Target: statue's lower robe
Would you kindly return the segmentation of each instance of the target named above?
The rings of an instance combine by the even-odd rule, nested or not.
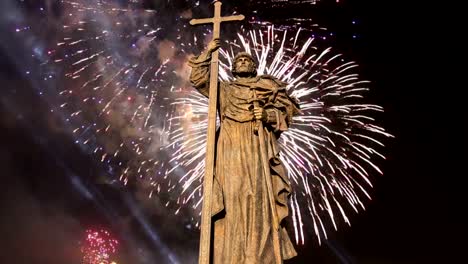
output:
[[[275,262],[272,232],[273,232],[271,211],[269,203],[266,183],[262,165],[259,137],[255,131],[255,121],[239,122],[225,117],[222,123],[217,140],[216,170],[213,191],[213,209],[214,215],[213,220],[214,228],[212,246],[212,259],[214,264],[252,264],[259,263],[266,264]],[[273,185],[276,211],[280,222],[288,215],[287,201],[290,189],[285,170],[279,159],[275,144],[275,134],[265,129],[265,137],[271,177]],[[295,256],[296,252],[285,229],[282,227],[279,232],[280,238],[280,243],[283,259],[288,259]]]

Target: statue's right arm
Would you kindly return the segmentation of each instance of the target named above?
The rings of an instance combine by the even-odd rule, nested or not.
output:
[[[209,95],[210,70],[211,56],[212,53],[219,48],[220,44],[219,43],[219,39],[213,39],[208,45],[205,51],[198,56],[194,57],[189,60],[189,66],[192,67],[190,78],[190,81],[193,87],[195,87],[199,92],[208,97]]]

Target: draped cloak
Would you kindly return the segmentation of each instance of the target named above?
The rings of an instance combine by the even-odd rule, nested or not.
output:
[[[282,259],[289,259],[297,255],[283,224],[285,218],[288,214],[288,198],[290,194],[290,186],[286,171],[279,158],[279,150],[277,144],[277,140],[282,132],[287,130],[292,118],[299,110],[297,103],[286,94],[286,83],[271,76],[264,75],[251,78],[226,82],[219,82],[219,100],[218,111],[221,121],[216,140],[215,174],[213,183],[212,220],[214,229],[212,233],[212,264],[261,264],[275,263],[272,233],[274,231],[272,225],[271,214],[265,178],[263,170],[259,138],[253,112],[254,92],[259,103],[266,111],[268,119],[264,126],[265,143],[268,158],[278,220],[281,225],[279,234]],[[205,96],[209,97],[210,54],[204,53],[189,60],[189,64],[192,68],[190,79],[193,86]]]

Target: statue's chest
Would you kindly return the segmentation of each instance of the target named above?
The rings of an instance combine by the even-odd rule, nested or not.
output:
[[[245,103],[249,102],[250,103],[254,97],[254,91],[247,87],[243,87],[233,86],[229,88],[228,97],[232,98],[235,101],[239,103]]]
[[[252,111],[253,107],[254,95],[253,91],[247,87],[240,87],[230,86],[226,91],[224,98],[221,104],[221,112],[223,116],[237,121],[242,122],[253,120],[253,115]]]
[[[265,104],[267,100],[268,102],[268,97],[266,93],[259,92],[255,92],[255,90],[248,87],[236,86],[232,86],[228,88],[227,97],[228,101],[234,104],[252,104],[254,100],[259,100],[260,105]]]
[[[225,91],[221,105],[221,112],[222,116],[235,120],[239,122],[244,122],[254,120],[253,109],[256,99],[260,100],[259,105],[264,105],[268,98],[264,93],[258,91],[254,92],[255,90],[245,86],[241,85],[229,85]]]

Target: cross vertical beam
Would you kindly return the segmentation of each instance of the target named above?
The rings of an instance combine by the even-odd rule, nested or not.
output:
[[[212,191],[214,172],[215,151],[216,113],[218,94],[219,53],[217,49],[212,54],[210,69],[208,121],[207,142],[207,147],[205,163],[205,173],[203,185],[203,200],[201,220],[201,228],[199,252],[199,264],[209,264],[210,262],[211,230],[212,214]],[[222,22],[235,21],[239,21],[244,19],[243,15],[223,17],[221,15],[221,7],[222,3],[219,1],[215,1],[214,6],[214,17],[201,19],[193,19],[189,22],[191,25],[206,24],[213,23],[213,39],[220,39],[220,25]]]

